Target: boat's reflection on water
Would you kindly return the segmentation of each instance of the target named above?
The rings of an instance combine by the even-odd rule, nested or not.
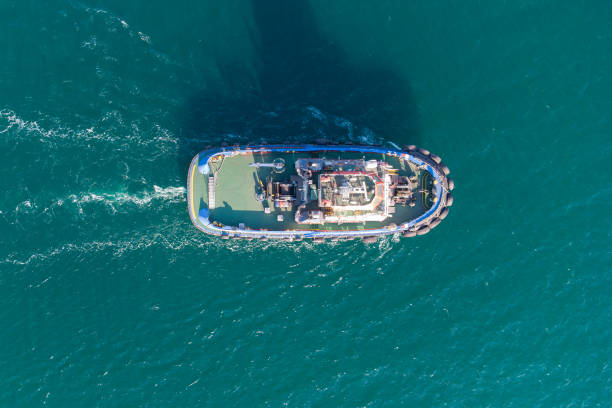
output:
[[[264,142],[269,143],[297,143],[314,142],[318,139],[342,143],[367,143],[376,138],[392,139],[398,143],[419,143],[416,108],[408,84],[390,69],[377,62],[373,65],[357,65],[349,62],[345,52],[332,40],[323,35],[316,22],[309,2],[303,1],[292,2],[279,0],[253,0],[250,4],[253,15],[251,22],[237,22],[248,25],[255,54],[253,59],[242,63],[218,61],[218,69],[221,79],[218,84],[208,84],[206,89],[196,90],[186,96],[186,104],[180,112],[182,127],[179,149],[180,164],[185,168],[193,154],[208,145],[215,146]]]

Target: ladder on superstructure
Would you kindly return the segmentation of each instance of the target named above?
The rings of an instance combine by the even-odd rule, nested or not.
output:
[[[214,189],[215,179],[214,175],[210,175],[208,179],[208,204],[209,210],[211,210],[215,209],[215,191]]]

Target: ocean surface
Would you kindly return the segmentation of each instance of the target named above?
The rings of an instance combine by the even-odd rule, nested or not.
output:
[[[250,1],[0,0],[0,407],[612,407],[612,3],[608,1],[356,1],[352,0]],[[190,159],[205,146],[254,142],[311,142],[322,137],[341,143],[417,144],[443,157],[456,183],[455,202],[447,219],[428,235],[409,239],[389,237],[372,246],[356,241],[325,244],[223,241],[204,235],[190,224],[185,196],[186,172]]]

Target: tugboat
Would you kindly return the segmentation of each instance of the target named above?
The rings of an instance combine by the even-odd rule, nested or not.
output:
[[[450,172],[438,156],[412,145],[393,150],[372,146],[336,145],[308,145],[251,145],[209,149],[201,152],[194,157],[188,171],[187,190],[188,212],[193,223],[200,231],[226,239],[245,239],[298,241],[308,239],[318,242],[360,238],[367,243],[375,243],[380,236],[394,234],[410,237],[426,234],[446,218],[453,200],[454,181],[448,176]]]

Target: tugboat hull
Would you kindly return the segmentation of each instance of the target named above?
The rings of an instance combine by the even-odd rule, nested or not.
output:
[[[400,233],[404,236],[423,235],[439,224],[447,215],[453,200],[451,192],[455,183],[447,176],[450,172],[438,157],[411,145],[402,150],[391,150],[373,146],[329,145],[257,145],[205,150],[194,157],[189,168],[187,196],[189,214],[194,225],[203,232],[227,239],[231,238],[296,240],[311,239],[315,242],[359,238],[367,242],[375,242],[379,236]]]

